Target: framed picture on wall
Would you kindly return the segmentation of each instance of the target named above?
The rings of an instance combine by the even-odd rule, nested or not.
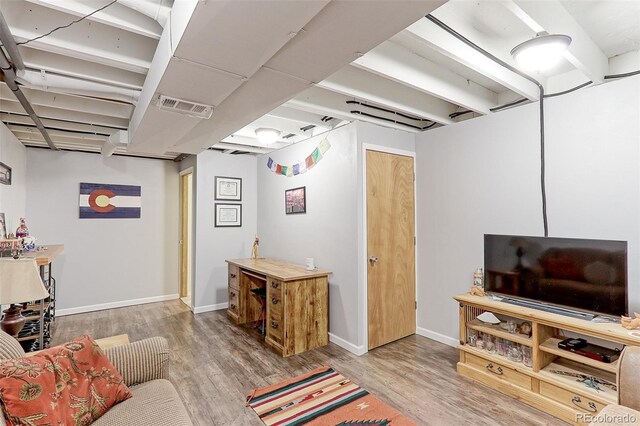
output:
[[[12,177],[12,169],[8,166],[1,162],[0,163],[0,183],[7,185],[11,185]]]
[[[306,187],[292,188],[294,189],[285,190],[285,214],[295,214],[306,213]]]
[[[215,176],[215,200],[237,201],[241,201],[242,191],[242,178]]]
[[[215,227],[242,227],[242,204],[229,204],[215,203],[214,216]]]

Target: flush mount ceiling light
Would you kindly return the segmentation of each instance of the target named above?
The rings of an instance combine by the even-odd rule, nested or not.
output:
[[[550,68],[557,63],[562,57],[565,50],[570,44],[572,40],[570,36],[559,34],[549,34],[546,32],[540,32],[532,39],[526,41],[518,45],[511,50],[511,54],[521,67],[527,70],[534,71],[542,71]]]
[[[281,133],[281,132],[275,129],[269,128],[259,128],[254,131],[260,143],[264,145],[269,145],[273,143],[277,140]]]

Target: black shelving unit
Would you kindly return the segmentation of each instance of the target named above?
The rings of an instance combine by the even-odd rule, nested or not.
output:
[[[39,266],[40,275],[43,281],[45,287],[49,293],[49,297],[39,301],[32,301],[27,303],[25,309],[23,309],[22,314],[26,319],[26,323],[17,338],[25,352],[30,352],[45,349],[49,347],[51,341],[52,327],[55,320],[56,285],[56,281],[52,274],[52,262]]]

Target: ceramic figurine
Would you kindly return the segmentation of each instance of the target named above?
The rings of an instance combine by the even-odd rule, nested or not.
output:
[[[517,333],[529,336],[529,338],[532,334],[532,328],[531,323],[527,322],[522,322],[517,328]]]
[[[634,313],[635,317],[635,318],[628,317],[624,316],[621,317],[621,325],[625,328],[629,330],[640,329],[640,314],[638,313]]]
[[[483,288],[479,287],[478,287],[474,285],[471,289],[470,292],[471,295],[479,296],[483,297],[485,296],[485,292]]]
[[[252,249],[251,258],[256,259],[258,258],[258,253],[259,239],[257,235],[254,241]]]

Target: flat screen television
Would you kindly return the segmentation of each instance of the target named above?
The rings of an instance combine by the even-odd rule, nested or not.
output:
[[[484,243],[485,289],[488,292],[563,307],[609,316],[626,315],[628,307],[627,260],[627,241],[622,241],[485,234]]]

